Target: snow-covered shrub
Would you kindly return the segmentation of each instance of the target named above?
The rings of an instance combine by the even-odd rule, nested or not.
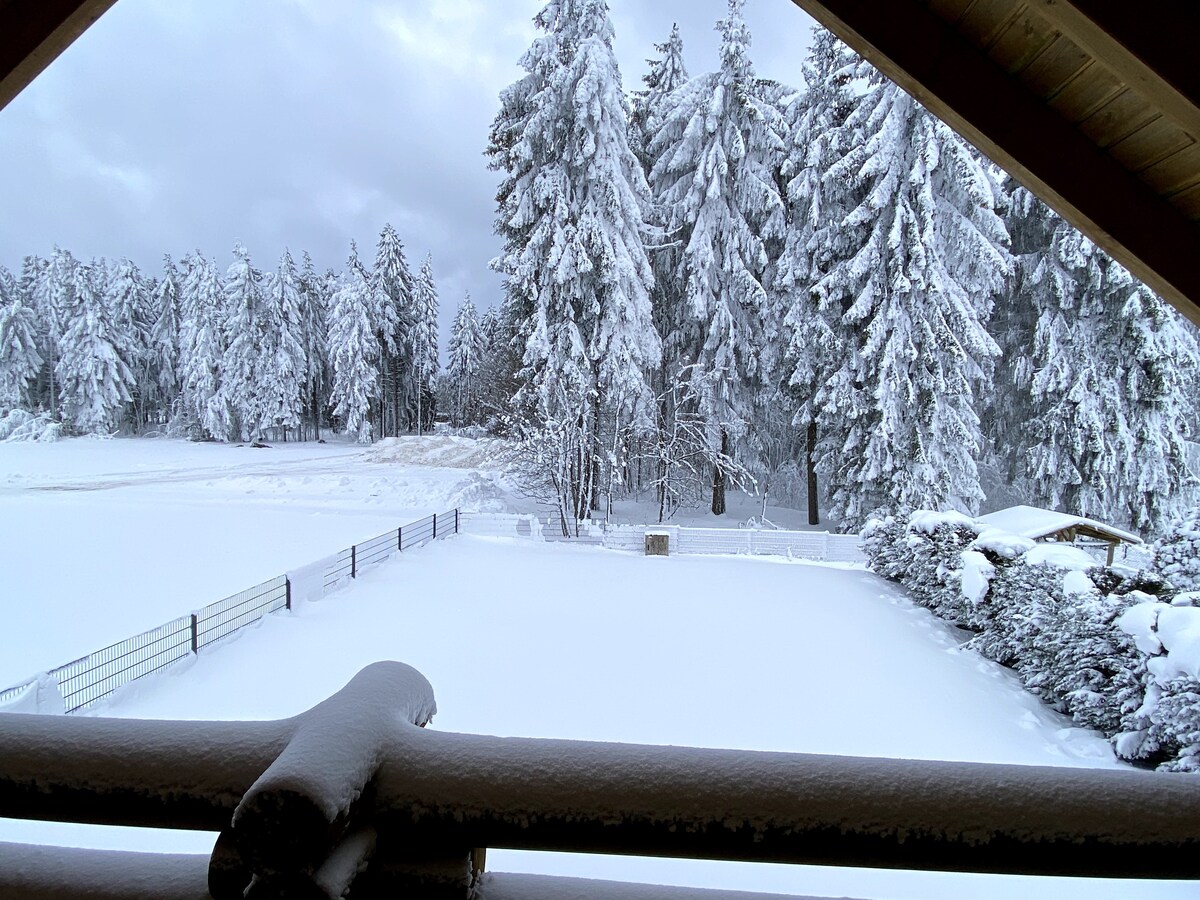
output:
[[[1128,759],[1141,760],[1167,771],[1200,771],[1200,608],[1192,605],[1193,597],[1183,593],[1167,604],[1145,595],[1145,601],[1130,607],[1117,624],[1130,637],[1145,656],[1141,673],[1144,688],[1141,698],[1126,698],[1120,732],[1113,741],[1118,754]]]
[[[5,414],[0,414],[0,442],[21,442],[25,441],[42,442],[55,442],[62,436],[62,424],[53,420],[46,414],[35,414],[22,409],[14,409]]]
[[[1167,530],[1154,546],[1155,567],[1178,591],[1200,591],[1200,505],[1190,512],[1190,514]]]
[[[901,583],[909,590],[914,600],[942,617],[960,623],[965,617],[968,601],[963,592],[964,553],[979,535],[979,525],[963,514],[916,511],[905,519],[893,517],[871,521],[862,532],[863,545],[869,564],[878,574]],[[967,560],[975,565],[974,571],[978,574],[986,560]]]

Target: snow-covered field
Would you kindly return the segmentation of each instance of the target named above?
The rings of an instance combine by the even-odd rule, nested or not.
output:
[[[863,755],[1098,767],[1119,766],[1100,737],[1073,727],[1025,693],[1007,671],[959,648],[954,634],[890,585],[861,570],[763,558],[719,557],[651,558],[596,549],[462,535],[404,555],[367,573],[350,588],[276,616],[164,674],[123,688],[95,714],[155,718],[270,718],[298,713],[342,686],[363,664],[388,657],[409,662],[428,676],[438,695],[438,729],[499,734]],[[65,629],[80,641],[88,631],[74,621],[119,619],[116,638],[428,512],[461,503],[495,509],[515,502],[475,449],[432,440],[421,451],[395,444],[365,456],[353,447],[304,445],[263,450],[165,442],[73,441],[47,447],[0,445],[0,570],[15,573],[19,590],[0,597],[0,668],[15,679],[67,660]],[[871,897],[1180,898],[1200,895],[1200,885],[1011,878],[492,852],[489,869],[818,895]],[[208,852],[212,836],[0,821],[0,839]],[[434,456],[447,467],[413,466]]]

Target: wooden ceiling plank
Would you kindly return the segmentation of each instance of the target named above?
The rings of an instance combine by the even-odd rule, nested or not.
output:
[[[989,49],[1012,22],[1023,7],[1023,3],[1013,0],[978,0],[959,21],[958,28],[973,44]]]
[[[1160,115],[1108,148],[1108,152],[1125,168],[1134,172],[1143,171],[1193,143],[1192,138],[1172,120]]]
[[[1020,75],[1020,81],[1037,96],[1044,99],[1055,95],[1074,77],[1084,68],[1091,63],[1091,58],[1065,36],[1060,34]]]
[[[1099,65],[1092,64],[1082,71],[1049,100],[1049,104],[1065,118],[1073,124],[1078,124],[1087,119],[1098,110],[1121,94],[1125,87],[1111,72]]]
[[[1101,0],[1029,0],[1031,8],[1145,97],[1196,139],[1200,141],[1200,75],[1195,64],[1195,39],[1200,21],[1200,10],[1194,0],[1156,0],[1152,3],[1108,2]]]
[[[1057,33],[1044,19],[1029,12],[1026,8],[997,39],[989,51],[989,56],[1010,74],[1016,74],[1027,68],[1034,60],[1040,56],[1054,39]]]
[[[911,0],[792,0],[834,32],[1015,177],[1194,322],[1200,325],[1200,267],[1193,262],[1200,244],[1200,228],[1099,149],[1086,136],[1045,105],[925,7]]]
[[[976,0],[928,0],[927,5],[932,12],[940,18],[949,23],[956,24],[964,17],[975,4]]]
[[[116,0],[0,0],[0,81],[0,110],[4,107],[106,11],[114,4]]]
[[[1127,88],[1109,102],[1095,110],[1091,116],[1079,123],[1080,130],[1100,147],[1105,148],[1125,138],[1157,117],[1159,113],[1140,96]]]
[[[1186,216],[1195,221],[1200,222],[1200,184],[1181,192],[1171,198],[1171,203]]]
[[[1169,156],[1145,170],[1141,174],[1142,179],[1159,194],[1171,198],[1200,182],[1200,144],[1193,143],[1187,147]]]

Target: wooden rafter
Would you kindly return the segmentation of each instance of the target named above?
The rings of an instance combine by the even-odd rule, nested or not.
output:
[[[114,4],[116,0],[0,0],[0,110],[4,107],[78,37]]]

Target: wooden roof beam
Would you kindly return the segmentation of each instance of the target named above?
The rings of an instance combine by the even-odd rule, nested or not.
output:
[[[106,11],[114,4],[116,0],[0,0],[0,110],[4,107]]]
[[[1200,326],[1200,268],[1194,262],[1200,245],[1200,227],[1137,179],[925,6],[915,0],[793,0],[1007,171],[1194,322]]]
[[[1194,139],[1200,141],[1200,70],[1195,63],[1195,34],[1186,24],[1195,18],[1195,0],[1156,0],[1152,3],[1114,3],[1109,0],[1028,0],[1031,10],[1045,19],[1173,120]]]

